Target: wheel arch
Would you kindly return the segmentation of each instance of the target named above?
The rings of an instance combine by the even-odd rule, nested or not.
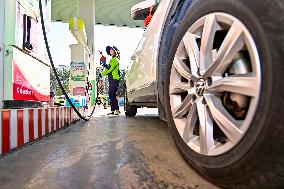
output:
[[[165,75],[166,71],[165,66],[167,62],[167,55],[170,49],[169,46],[171,43],[173,39],[173,34],[188,9],[192,4],[193,0],[173,0],[173,1],[167,15],[166,21],[165,21],[162,29],[161,36],[158,49],[157,64],[157,82],[158,80],[157,89],[158,93],[157,98],[157,103],[159,112],[159,116],[162,120],[166,121],[165,106],[164,89],[165,81]]]

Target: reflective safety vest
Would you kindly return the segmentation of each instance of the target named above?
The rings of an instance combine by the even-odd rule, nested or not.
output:
[[[111,80],[119,80],[120,78],[119,63],[119,59],[115,57],[113,57],[110,61],[108,65],[106,67],[101,74],[101,76],[105,76],[108,75],[110,81]]]

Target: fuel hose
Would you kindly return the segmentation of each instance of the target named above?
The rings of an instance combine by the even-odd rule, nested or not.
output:
[[[96,101],[93,109],[90,115],[85,117],[81,114],[75,106],[70,99],[63,86],[60,80],[56,69],[51,55],[50,49],[47,38],[45,25],[43,17],[42,5],[42,1],[40,0],[39,1],[40,17],[42,28],[42,30],[44,38],[46,48],[49,60],[51,64],[52,69],[55,75],[57,81],[62,92],[70,105],[75,112],[78,116],[81,119],[85,121],[89,121],[92,117],[93,114],[95,110],[96,105]],[[97,98],[98,96],[98,89],[97,91]]]

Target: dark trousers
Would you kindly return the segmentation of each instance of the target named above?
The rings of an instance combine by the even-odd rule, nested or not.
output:
[[[110,82],[109,80],[109,94],[108,92],[109,96],[111,109],[111,111],[119,110],[118,102],[116,98],[116,94],[118,90],[119,85],[119,81],[115,80],[111,80]]]

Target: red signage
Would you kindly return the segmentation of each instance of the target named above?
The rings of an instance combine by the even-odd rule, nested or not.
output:
[[[13,67],[13,99],[16,100],[23,100],[42,101],[49,101],[50,99],[49,95],[43,95],[36,91],[28,82],[15,62],[14,60]]]

